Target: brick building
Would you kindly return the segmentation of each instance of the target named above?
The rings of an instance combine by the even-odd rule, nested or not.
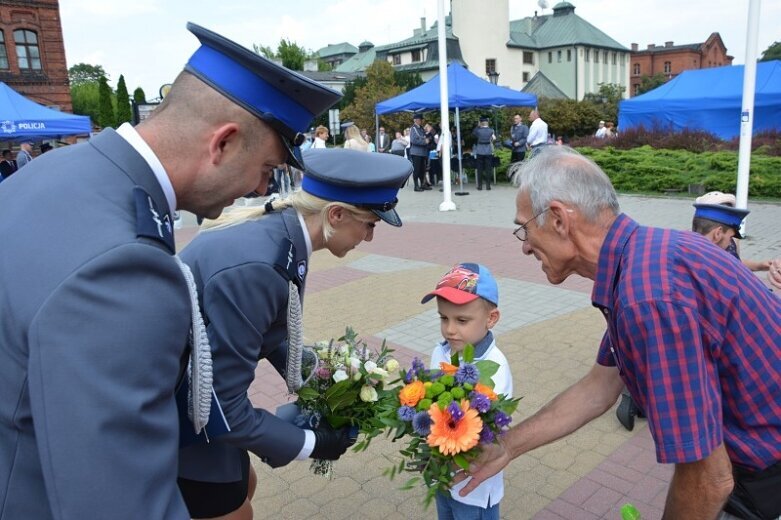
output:
[[[72,112],[72,108],[58,0],[0,0],[0,80],[18,92],[43,105],[67,112]]]
[[[734,58],[728,55],[726,48],[718,32],[713,32],[704,43],[676,45],[671,41],[665,42],[664,46],[648,45],[647,49],[640,51],[637,43],[631,43],[630,64],[630,93],[633,97],[637,92],[643,76],[652,76],[658,73],[664,74],[668,80],[673,78],[685,70],[698,69],[731,65]]]

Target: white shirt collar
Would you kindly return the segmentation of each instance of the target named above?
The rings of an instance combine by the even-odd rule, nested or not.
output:
[[[308,231],[308,228],[303,217],[301,213],[296,210],[296,211],[300,225],[301,226],[305,241],[307,250],[307,259],[311,258],[312,250],[312,245],[311,238]]]
[[[159,159],[151,148],[143,139],[133,126],[128,123],[124,123],[115,131],[124,139],[142,156],[153,172],[161,187],[166,198],[169,208],[172,213],[177,209],[176,204],[176,196],[168,175]]]

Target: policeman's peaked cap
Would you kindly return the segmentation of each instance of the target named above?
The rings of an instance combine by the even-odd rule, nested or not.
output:
[[[385,154],[338,148],[329,149],[308,149],[303,152],[304,161],[306,168],[301,187],[303,191],[325,200],[343,202],[370,211],[389,224],[397,227],[402,225],[401,219],[395,209],[398,191],[413,171],[410,160],[391,154]]]
[[[282,66],[278,65],[222,36],[188,21],[187,28],[200,40],[201,46],[191,57],[185,67],[186,71],[194,75],[232,101],[255,115],[274,129],[280,136],[288,151],[288,164],[303,170],[303,166],[293,154],[292,148],[303,143],[305,132],[312,120],[324,112],[342,98],[341,94]]]

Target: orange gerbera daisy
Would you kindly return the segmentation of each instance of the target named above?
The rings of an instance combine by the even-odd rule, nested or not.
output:
[[[474,388],[474,391],[482,394],[489,398],[490,400],[494,401],[498,399],[498,395],[491,388],[486,385],[479,383],[477,383]]]
[[[425,395],[426,390],[423,382],[419,381],[415,381],[404,386],[399,393],[399,399],[401,404],[404,405],[414,407]]]
[[[446,362],[440,362],[440,370],[446,375],[455,375],[458,369],[458,367]]]
[[[460,407],[464,414],[460,421],[455,421],[447,409],[441,410],[435,402],[428,411],[432,421],[430,433],[427,438],[428,446],[437,447],[442,455],[453,455],[467,451],[478,444],[480,433],[483,427],[483,423],[475,409],[470,408],[468,400],[461,400]]]

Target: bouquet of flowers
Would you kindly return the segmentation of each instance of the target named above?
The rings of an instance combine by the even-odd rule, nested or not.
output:
[[[500,366],[492,361],[485,360],[474,362],[474,347],[468,344],[463,351],[463,363],[456,352],[451,358],[451,363],[440,363],[440,370],[427,370],[422,362],[416,358],[411,368],[400,374],[404,385],[393,392],[395,398],[390,406],[385,405],[381,421],[393,430],[393,441],[409,436],[407,447],[400,451],[402,460],[384,472],[392,479],[397,473],[408,471],[421,473],[405,482],[403,489],[410,489],[423,482],[427,489],[425,503],[427,507],[438,492],[448,492],[457,468],[468,469],[470,462],[477,457],[480,444],[492,443],[508,429],[511,419],[520,399],[512,399],[494,393],[492,377]]]
[[[315,344],[314,349],[317,358],[315,363],[303,368],[306,382],[297,392],[300,415],[293,421],[300,427],[315,429],[324,420],[335,429],[350,426],[355,437],[364,433],[365,438],[358,449],[366,449],[369,440],[380,433],[384,427],[378,416],[378,401],[390,398],[390,393],[383,388],[390,373],[399,370],[399,363],[389,355],[392,351],[383,343],[379,352],[369,349],[365,343],[359,340],[356,333],[348,327],[344,335],[337,340],[322,341]],[[332,461],[316,459],[312,462],[311,469],[315,474],[332,477]]]

